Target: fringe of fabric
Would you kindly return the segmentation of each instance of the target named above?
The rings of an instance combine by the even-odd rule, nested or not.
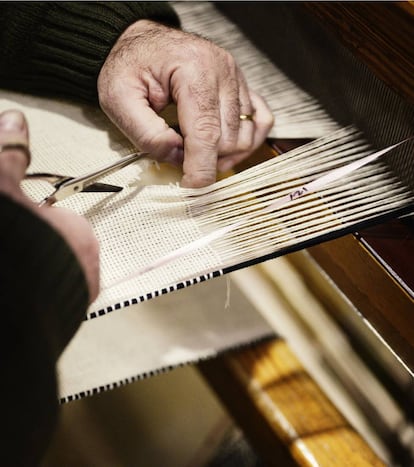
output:
[[[182,275],[180,283],[184,284],[191,278],[218,271],[234,270],[260,258],[276,256],[298,245],[317,243],[323,239],[383,217],[388,214],[413,206],[414,196],[390,171],[387,165],[380,160],[376,160],[302,197],[291,199],[289,203],[279,207],[274,202],[288,196],[336,169],[375,153],[355,128],[346,128],[327,136],[204,188],[198,189],[187,189],[170,186],[169,203],[174,199],[174,205],[182,205],[181,213],[185,212],[188,218],[193,224],[193,238],[188,238],[174,249],[169,235],[165,235],[164,244],[172,246],[163,249],[167,252],[113,284],[114,288],[121,284],[130,281],[140,291],[148,278],[156,282],[175,268],[175,272]],[[212,257],[219,264],[211,270],[206,265],[212,262]],[[172,226],[174,219],[166,217],[165,221]],[[387,148],[384,152],[392,150],[398,152],[398,148]],[[160,216],[153,212],[154,217]]]

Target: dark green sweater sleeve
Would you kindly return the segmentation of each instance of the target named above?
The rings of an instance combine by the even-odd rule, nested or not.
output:
[[[140,19],[150,19],[175,27],[179,26],[179,20],[173,9],[166,2],[0,2],[0,87],[23,92],[63,97],[96,103],[97,99],[96,83],[99,72],[109,52],[119,36],[129,25]]]
[[[0,364],[1,372],[0,399],[2,403],[2,415],[5,422],[2,439],[1,465],[25,466],[36,465],[46,448],[54,428],[58,411],[58,400],[55,369],[56,362],[61,352],[77,330],[85,315],[88,303],[88,291],[85,277],[76,258],[62,237],[45,222],[19,204],[0,193],[0,259],[0,309],[1,313],[0,340]]]

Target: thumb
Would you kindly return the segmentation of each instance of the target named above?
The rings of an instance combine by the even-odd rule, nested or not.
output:
[[[28,147],[28,129],[25,117],[22,113],[16,110],[9,110],[0,114],[0,175],[13,181],[17,186],[23,178],[26,170],[30,162],[30,153]]]
[[[182,162],[183,156],[183,138],[170,127],[162,117],[157,114],[150,104],[146,85],[139,82],[132,82],[125,79],[112,88],[110,95],[103,86],[100,95],[100,104],[102,109],[111,120],[128,138],[140,151],[148,152],[151,157],[159,161],[178,163]]]

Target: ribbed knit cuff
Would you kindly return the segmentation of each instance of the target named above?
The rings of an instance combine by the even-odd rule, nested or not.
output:
[[[0,388],[0,397],[3,402],[2,414],[7,422],[7,430],[2,436],[1,465],[25,466],[40,465],[40,460],[47,447],[57,420],[58,404],[56,373],[56,363],[60,354],[78,328],[85,314],[88,301],[88,292],[85,278],[76,258],[62,237],[34,213],[0,193],[1,228],[0,233],[0,308],[2,319],[0,331],[0,366],[2,381]]]
[[[74,98],[90,102],[97,102],[97,77],[106,58],[117,39],[128,26],[140,19],[150,19],[175,27],[179,26],[179,20],[172,8],[165,2],[17,2],[13,4],[0,5],[2,36],[1,40],[2,50],[0,62],[0,84],[20,91]]]
[[[83,319],[87,309],[89,296],[85,276],[74,254],[63,238],[48,224],[29,210],[0,193],[0,208],[2,227],[0,231],[0,256],[1,260],[0,277],[0,302],[2,314],[8,313],[7,320],[11,327],[24,329],[27,323],[35,321],[43,335],[38,338],[47,341],[51,354],[57,357],[75,333]]]

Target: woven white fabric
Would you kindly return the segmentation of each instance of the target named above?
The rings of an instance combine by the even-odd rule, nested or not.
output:
[[[219,274],[223,269],[315,238],[324,233],[332,232],[371,216],[381,215],[413,201],[380,165],[364,169],[331,187],[324,189],[322,195],[298,200],[276,214],[262,211],[276,197],[283,196],[337,165],[359,158],[367,149],[363,142],[355,142],[352,133],[344,132],[308,148],[268,162],[202,190],[182,190],[175,182],[181,178],[180,171],[143,160],[101,180],[125,187],[121,193],[80,193],[58,204],[87,217],[93,227],[101,246],[101,276],[102,292],[89,309],[88,317],[107,316],[85,322],[63,357],[61,364],[61,395],[62,399],[109,384],[121,384],[157,370],[213,355],[223,350],[259,339],[273,331],[246,303],[222,311],[223,294],[218,292],[224,280],[217,280],[211,285],[183,290],[139,305],[134,304]],[[0,91],[0,111],[16,107],[24,112],[29,121],[33,159],[29,172],[51,172],[74,176],[85,174],[134,151],[129,142],[121,135],[97,108]],[[214,242],[144,274],[134,274],[174,251],[241,219],[246,219],[239,228]],[[264,93],[277,95],[278,80],[274,80],[274,70],[264,57],[248,79],[254,83],[258,76],[265,76]],[[287,114],[284,137],[317,136],[321,128],[332,128],[322,115],[322,126],[302,126],[297,123],[297,133],[291,132],[295,120]],[[26,181],[23,187],[31,198],[38,201],[51,192],[51,186],[45,183]],[[276,120],[283,129],[283,108],[290,109],[285,99],[306,100],[300,90],[281,96]],[[208,6],[197,4],[195,10],[205,19]],[[127,307],[123,313],[107,313],[121,307]],[[233,40],[238,46],[238,31],[234,31]],[[184,308],[183,304],[191,302],[198,306]],[[319,111],[316,105],[312,120],[317,118]],[[242,319],[241,308],[247,313]]]
[[[213,357],[224,351],[254,342],[273,335],[273,330],[232,282],[230,286],[230,306],[226,307],[227,288],[228,284],[224,276],[213,280],[168,294],[152,300],[125,308],[122,312],[110,313],[98,319],[94,319],[83,322],[80,329],[63,354],[59,363],[60,397],[64,402],[110,389],[171,369],[178,365],[196,362],[200,360]]]
[[[163,183],[166,171],[173,173],[171,168],[149,168],[150,162],[144,161],[123,169],[119,172],[107,177],[104,181],[125,187],[122,192],[113,194],[101,193],[84,193],[69,198],[59,204],[87,217],[93,226],[101,247],[101,280],[102,292],[91,308],[91,312],[109,307],[130,298],[142,296],[193,277],[189,271],[219,270],[220,260],[210,247],[204,249],[163,269],[145,275],[139,282],[122,284],[114,288],[106,288],[110,283],[150,263],[157,257],[194,239],[199,235],[199,229],[188,214],[179,194],[179,189],[176,184],[158,185],[143,185],[150,182]],[[32,162],[29,172],[50,172],[68,175],[81,175],[132,151],[132,147],[113,127],[99,111],[66,103],[19,95],[2,92],[0,96],[0,109],[17,108],[24,112],[29,122],[31,136]],[[26,181],[23,188],[33,200],[39,201],[51,191],[51,185],[37,181]]]
[[[78,332],[64,352],[58,364],[59,398],[64,402],[111,389],[180,365],[215,356],[223,351],[265,338],[275,333],[237,289],[223,277],[192,287],[177,291],[147,302],[129,306],[125,310],[83,322]],[[108,178],[108,182],[126,186],[123,192],[111,195],[90,193],[77,195],[61,204],[88,216],[100,241],[103,284],[125,274],[126,270],[143,264],[159,253],[192,238],[195,227],[181,206],[174,207],[176,184],[170,184],[171,180],[178,180],[181,174],[167,166],[158,167],[145,161]],[[76,175],[86,172],[132,151],[128,142],[112,127],[98,110],[65,103],[0,91],[0,111],[13,108],[24,111],[30,126],[32,157],[30,172],[42,171]],[[139,296],[143,289],[136,290],[134,284],[128,283],[113,292],[103,293],[91,309],[106,308],[113,309],[123,295],[130,297]],[[37,182],[25,183],[24,188],[34,200],[40,200],[51,191],[50,185]],[[205,263],[215,267],[215,255],[208,253],[194,255],[191,261],[203,268]],[[159,275],[165,286],[174,281],[177,265]],[[230,307],[225,306],[230,286]],[[186,259],[179,267],[187,268],[189,263]],[[146,186],[155,180],[160,186]],[[156,209],[150,206],[152,197]]]
[[[121,193],[80,193],[58,204],[85,216],[93,226],[101,247],[101,294],[90,307],[88,316],[92,318],[121,307],[130,305],[199,281],[220,274],[222,269],[231,267],[337,230],[412,202],[410,195],[378,163],[363,169],[305,199],[298,199],[274,213],[265,209],[277,198],[282,197],[336,166],[359,158],[367,153],[367,145],[354,130],[344,129],[295,151],[271,160],[203,189],[182,189],[175,183],[164,183],[163,169],[149,168],[150,161],[142,161],[107,177],[107,181],[125,187]],[[30,171],[53,172],[77,177],[134,150],[98,110],[19,95],[8,96],[3,93],[0,97],[0,110],[16,107],[24,111],[29,121],[32,137],[33,159]],[[209,234],[241,221],[241,226],[214,240],[145,273],[137,273],[168,256],[170,252],[185,248]],[[39,201],[52,190],[49,185],[29,180],[23,187],[32,198]]]

